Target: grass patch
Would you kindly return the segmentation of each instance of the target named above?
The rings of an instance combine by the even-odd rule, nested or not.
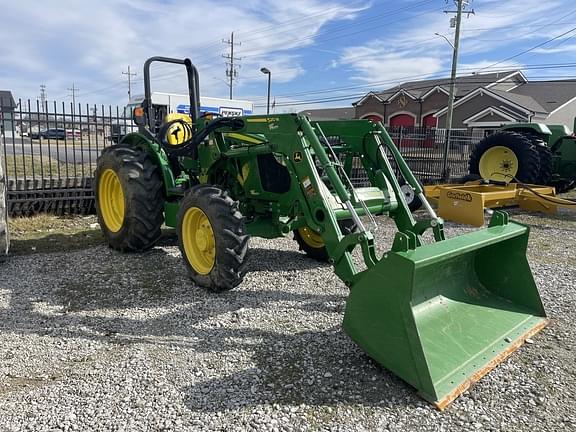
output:
[[[57,216],[42,214],[36,216],[23,218],[9,218],[9,230],[11,239],[10,254],[17,255],[57,252],[86,249],[97,245],[104,244],[104,239],[102,235],[95,216]]]
[[[41,214],[30,217],[9,218],[8,222],[10,237],[10,255],[25,255],[37,253],[48,253],[87,249],[94,246],[107,244],[105,240],[95,215],[83,216],[74,215],[64,216],[58,216],[47,214]],[[158,244],[173,246],[177,244],[177,235],[175,229],[163,227],[162,234]]]
[[[32,178],[32,173],[36,178],[48,177],[51,172],[53,176],[58,176],[58,172],[63,177],[74,177],[86,175],[91,175],[94,171],[96,167],[96,160],[91,164],[75,164],[62,162],[48,156],[44,156],[20,155],[6,155],[6,159],[5,164],[7,177],[23,177]]]

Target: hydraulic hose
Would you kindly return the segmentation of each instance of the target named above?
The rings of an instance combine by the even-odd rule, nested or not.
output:
[[[526,184],[521,181],[516,177],[512,175],[498,172],[495,172],[490,175],[495,174],[510,178],[523,188],[527,190],[531,193],[537,196],[541,199],[550,203],[559,205],[570,206],[576,206],[576,201],[568,199],[552,197],[544,195],[538,192],[532,188],[527,184]]]

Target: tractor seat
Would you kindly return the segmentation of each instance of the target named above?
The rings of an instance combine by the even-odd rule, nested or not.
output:
[[[164,121],[165,124],[173,121],[180,120],[191,126],[189,128],[184,126],[179,122],[174,124],[169,127],[166,134],[166,138],[167,142],[171,145],[178,145],[183,143],[191,139],[192,135],[192,122],[191,118],[188,114],[178,113],[170,113],[165,116]]]

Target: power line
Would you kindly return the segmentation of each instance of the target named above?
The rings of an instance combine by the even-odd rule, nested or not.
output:
[[[557,24],[561,24],[560,21],[565,18],[576,13],[576,9],[574,9],[551,22],[547,22],[540,25],[539,23],[533,23],[528,27],[532,28],[532,31],[522,33],[522,37],[536,33],[542,29],[542,28]],[[510,26],[495,27],[489,30],[499,29],[503,29],[508,30],[512,27],[517,27],[517,26],[512,25]],[[475,41],[502,41],[502,39],[480,39],[474,38]],[[480,29],[465,29],[464,32],[474,30],[482,30]],[[519,27],[526,27],[524,24]],[[564,23],[567,24],[575,24],[573,23]],[[538,25],[538,26],[534,28],[534,25]]]
[[[429,9],[421,13],[398,19],[381,23],[377,25],[363,28],[359,30],[338,35],[328,38],[322,39],[322,36],[328,35],[334,33],[339,33],[341,29],[335,29],[311,35],[298,39],[290,41],[290,45],[318,38],[320,38],[314,41],[317,46],[340,38],[353,36],[362,33],[376,29],[381,29],[383,25],[389,25],[423,16],[436,11],[442,10],[444,8],[436,8]],[[257,57],[263,54],[269,54],[273,52],[287,50],[285,41],[279,42],[280,47],[270,49],[266,48],[266,52],[262,53],[256,50],[252,52],[257,54],[250,54],[251,52],[245,53],[243,53],[245,58],[250,57]],[[392,13],[385,15],[387,16],[392,15]],[[356,21],[353,27],[356,27]],[[352,26],[346,26],[344,29]]]
[[[89,92],[82,93],[82,95],[92,93],[99,93],[105,90],[114,88],[121,84],[114,84],[103,89],[96,90]],[[331,33],[328,31],[319,33],[312,37],[322,36],[326,36],[324,35]],[[166,77],[174,76],[176,74],[167,74],[163,76]],[[506,59],[496,63],[495,65],[500,64],[506,60]],[[357,20],[354,20],[354,23],[351,25],[357,25]],[[489,68],[489,66],[485,67],[480,70],[485,70]],[[430,74],[418,75],[421,76],[430,76]],[[417,4],[420,5],[428,2],[422,2]],[[133,80],[133,82],[138,82],[142,80]],[[401,77],[397,79],[393,81],[396,81],[402,79]],[[401,21],[403,20],[395,20],[395,22]],[[368,86],[370,84],[366,84],[364,87]],[[388,16],[391,12],[387,12]],[[565,16],[559,19],[563,19],[566,15],[563,15]],[[340,31],[337,27],[336,31]],[[415,18],[412,16],[408,18]],[[341,35],[336,37],[343,37]],[[334,29],[332,32],[335,33]],[[161,76],[156,78],[161,78]]]
[[[494,63],[485,67],[478,69],[480,71],[494,66],[513,59],[532,51],[564,36],[575,31],[576,27],[574,27],[569,30],[536,45],[523,51]]]
[[[437,0],[425,0],[413,4],[394,9],[385,10],[384,12],[361,19],[355,20],[349,24],[343,24],[331,29],[328,29],[315,35],[307,36],[301,40],[306,40],[322,35],[336,33],[349,28],[354,27],[379,20],[408,10],[417,8],[424,5],[437,2]],[[278,35],[278,33],[285,33],[300,28],[309,26],[309,24],[298,23],[299,25],[283,30],[279,31],[277,26],[273,27],[272,31],[274,35]],[[256,41],[262,38],[260,36],[243,40],[245,42]],[[295,41],[289,41],[292,43]]]
[[[276,106],[294,106],[315,103],[325,103],[355,99],[361,98],[366,95],[366,91],[361,93],[352,93],[333,97],[313,99],[297,100],[277,103]],[[542,78],[562,78],[559,80],[552,80],[548,81],[544,80],[538,82],[547,82],[550,84],[560,84],[564,85],[566,81],[575,81],[576,75],[567,75],[551,76],[549,75]],[[494,83],[494,80],[481,81],[475,80],[467,81],[458,79],[458,84],[477,84],[478,86],[490,84]],[[416,90],[421,90],[433,88],[433,83],[416,87],[411,87],[404,89],[408,92]],[[256,102],[255,107],[265,107],[265,104]],[[443,86],[449,84],[449,80],[441,84]]]
[[[278,28],[285,27],[289,24],[296,22],[300,25],[296,26],[297,29],[303,25],[309,25],[302,22],[324,15],[331,14],[338,11],[349,8],[349,6],[340,6],[338,7],[330,8],[318,13],[314,14],[309,14],[304,17],[300,17],[284,21],[279,22],[271,25],[259,28],[249,30],[249,34],[252,36],[258,34],[272,32],[276,33],[278,30]],[[243,30],[239,30],[238,33],[243,33]]]
[[[445,85],[450,82],[448,78],[442,78],[442,75],[450,72],[450,69],[445,69],[432,74],[428,73],[415,75],[408,75],[385,80],[367,82],[363,84],[331,87],[317,89],[276,95],[277,98],[287,98],[297,96],[304,96],[338,92],[349,90],[353,90],[364,91],[364,94],[375,87],[387,86],[401,82],[407,82],[422,79],[445,79],[441,85]],[[513,72],[519,69],[524,70],[566,69],[576,68],[576,62],[568,62],[566,63],[542,63],[526,64],[519,67],[512,68],[508,67],[494,70],[492,72],[509,73]],[[79,94],[82,96],[97,93],[103,94],[112,91],[124,83],[120,82],[106,87],[88,92],[83,92]],[[477,68],[465,68],[459,68],[459,72],[473,72]],[[558,75],[548,75],[542,78],[552,78],[557,77],[561,78],[564,76]],[[265,97],[253,99],[252,101],[265,100]],[[463,83],[462,79],[465,75],[458,77],[459,82]],[[142,79],[132,81],[133,83],[142,81]],[[161,76],[154,78],[160,80]],[[484,83],[476,80],[473,82]],[[414,89],[421,87],[411,87]],[[532,77],[536,79],[541,77]],[[424,87],[429,87],[429,85],[425,85]],[[487,70],[485,73],[491,72]]]
[[[437,0],[426,0],[404,7],[386,11],[386,12],[361,20],[354,20],[352,24],[344,25],[290,42],[296,43],[339,32],[351,27],[355,27],[359,24],[370,22],[399,13],[399,12],[411,9],[427,4],[435,2]],[[250,32],[252,34],[260,32],[266,32],[268,27],[273,29],[275,35],[278,33],[278,28],[287,27],[286,24],[298,21],[300,25],[292,27],[292,30],[302,27],[301,20],[308,19],[313,16],[318,16],[328,14],[330,9],[317,14],[311,15],[305,18],[285,21],[276,25],[264,27]],[[348,34],[344,34],[328,39],[318,42],[323,43],[335,39],[367,31],[376,28],[380,28],[382,24]],[[102,90],[105,90],[119,86],[124,81],[120,81],[102,89],[98,89],[83,93],[84,94],[98,93]],[[402,19],[384,23],[385,24],[390,24],[417,17],[439,9],[435,8],[420,14]],[[173,77],[177,73],[169,73],[155,77],[155,79]],[[193,60],[197,62],[199,58],[210,58],[215,55],[210,55],[197,57]],[[205,46],[205,50],[214,46],[218,43],[212,43]],[[284,48],[282,48],[266,51],[266,54],[284,49]],[[229,71],[231,70],[227,68],[227,77],[230,81]],[[248,55],[248,57],[256,57],[261,54],[256,55]],[[221,42],[230,44],[230,40]],[[140,82],[143,80],[135,80],[132,82]],[[333,10],[345,9],[340,7]],[[164,67],[160,66],[157,69]],[[236,78],[233,75],[232,79]],[[255,40],[260,38],[253,38]],[[235,75],[237,76],[237,70]]]
[[[330,93],[348,90],[352,90],[369,89],[374,87],[401,82],[405,83],[411,80],[426,78],[427,79],[440,79],[444,80],[441,85],[446,85],[450,83],[450,78],[434,78],[434,77],[451,71],[447,70],[440,71],[435,74],[423,74],[401,77],[387,80],[370,82],[360,85],[331,87],[322,89],[285,94],[277,94],[276,97],[288,97],[301,96],[325,93]],[[499,72],[503,74],[515,72],[517,70],[530,70],[553,69],[572,68],[576,68],[576,63],[572,62],[570,63],[546,63],[529,65],[525,65],[521,68],[505,69],[501,69],[493,72]],[[489,84],[493,81],[486,82],[475,79],[470,81],[465,81],[466,75],[462,75],[456,79],[462,83],[471,83],[473,82]],[[418,89],[429,88],[431,84],[425,84],[420,87],[410,86],[414,90]],[[472,71],[476,68],[460,68],[460,71]],[[399,88],[399,84],[391,88]],[[475,75],[470,75],[469,79]]]
[[[435,0],[425,0],[412,5],[387,11],[365,19],[357,20],[350,24],[340,26],[298,39],[289,41],[291,45],[328,35],[341,32],[352,27],[356,27],[360,24],[363,24],[385,18],[403,11],[437,1]],[[403,18],[385,22],[377,25],[352,32],[338,35],[331,38],[315,41],[318,45],[332,40],[341,38],[372,30],[376,28],[380,28],[383,24],[388,25],[403,21],[409,20],[438,10],[442,10],[444,8],[433,8],[418,14]],[[279,51],[286,50],[285,43],[286,42],[282,41],[282,47],[276,48],[267,48],[243,52],[242,59],[253,58]],[[167,78],[177,75],[174,73],[169,73],[155,78]],[[261,39],[262,38],[254,38],[242,41],[245,42]],[[204,60],[213,56],[203,56]],[[230,44],[230,40],[221,42]],[[277,28],[274,34],[278,35]],[[301,26],[297,26],[291,29],[295,29]],[[230,78],[227,73],[227,78]]]

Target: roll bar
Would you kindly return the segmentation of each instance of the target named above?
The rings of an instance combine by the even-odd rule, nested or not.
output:
[[[153,62],[159,62],[177,64],[181,64],[185,66],[187,71],[188,84],[190,103],[190,113],[194,128],[197,124],[200,116],[199,77],[199,73],[189,58],[181,59],[170,58],[168,57],[155,56],[148,59],[144,64],[144,84],[145,96],[143,106],[151,130],[154,126],[154,110],[152,102],[152,97],[150,81],[150,67]]]

